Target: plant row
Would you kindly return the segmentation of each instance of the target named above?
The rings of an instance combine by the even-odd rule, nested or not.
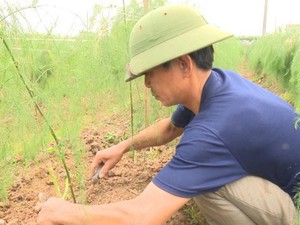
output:
[[[247,56],[250,67],[258,74],[262,77],[267,76],[267,78],[274,79],[280,83],[282,90],[286,92],[285,99],[293,103],[299,113],[300,111],[300,42],[300,30],[293,30],[289,31],[281,31],[268,35],[259,38],[250,45],[249,47]]]

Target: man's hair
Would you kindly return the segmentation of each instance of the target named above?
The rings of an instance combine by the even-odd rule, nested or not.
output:
[[[212,45],[206,47],[193,52],[188,55],[194,60],[194,61],[199,69],[206,70],[208,70],[212,68],[214,59],[214,49]]]
[[[196,65],[199,69],[206,70],[210,70],[212,67],[214,59],[214,49],[212,45],[210,45],[208,46],[200,49],[188,54],[196,64]],[[167,69],[168,67],[169,69],[172,60],[162,64],[163,67]]]

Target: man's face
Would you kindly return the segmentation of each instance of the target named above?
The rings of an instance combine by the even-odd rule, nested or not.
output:
[[[181,71],[176,60],[173,60],[168,67],[160,66],[154,67],[156,68],[151,69],[145,73],[145,87],[150,88],[153,96],[158,100],[165,106],[177,105],[181,101],[180,96],[180,92],[182,89],[180,81],[181,77]]]

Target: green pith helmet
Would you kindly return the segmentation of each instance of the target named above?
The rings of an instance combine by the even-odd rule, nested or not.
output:
[[[127,73],[125,81],[130,81],[145,74],[144,73],[148,70],[180,56],[190,53],[230,37],[232,35],[208,24],[203,17],[198,11],[191,7],[180,5],[170,5],[159,8],[148,13],[139,20],[132,29],[129,42],[129,49],[130,61],[127,67]]]

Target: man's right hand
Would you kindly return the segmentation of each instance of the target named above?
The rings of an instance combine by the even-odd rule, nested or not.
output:
[[[183,133],[183,128],[177,127],[173,125],[170,118],[165,118],[148,127],[132,137],[125,140],[116,145],[104,150],[99,151],[94,158],[90,167],[89,174],[91,178],[95,172],[101,164],[105,164],[99,172],[99,178],[106,176],[109,170],[110,170],[120,161],[122,157],[125,152],[129,151],[129,150],[132,145],[135,150],[140,150],[149,147],[162,145],[167,143],[173,140],[179,136]]]
[[[111,170],[121,159],[125,151],[126,146],[125,143],[120,142],[122,143],[120,143],[109,148],[104,150],[98,151],[95,156],[91,164],[89,172],[89,176],[92,177],[96,170],[98,169],[99,165],[104,164],[102,168],[99,172],[99,177],[101,178],[107,175],[109,170]]]

